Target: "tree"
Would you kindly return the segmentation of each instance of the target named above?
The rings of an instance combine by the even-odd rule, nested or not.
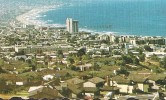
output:
[[[105,44],[109,44],[110,43],[109,40],[101,40],[101,44],[104,43]]]
[[[114,50],[113,53],[115,55],[121,55],[121,52],[116,50]]]
[[[94,62],[93,66],[94,70],[99,71],[100,69],[99,65],[95,62]]]
[[[77,56],[80,57],[86,54],[86,52],[85,48],[80,48],[82,49],[78,50]]]
[[[109,54],[109,52],[105,50],[101,50],[101,55],[105,55]]]
[[[58,50],[57,52],[57,56],[58,58],[61,62],[62,64],[62,59],[64,58],[63,51],[62,50]]]
[[[159,59],[157,55],[154,54],[149,58],[154,61],[159,61]]]
[[[19,50],[21,51],[15,52],[15,55],[25,55],[25,54],[24,50]]]
[[[30,59],[32,60],[27,60],[27,62],[30,68],[31,66],[33,72],[34,71],[38,68],[37,67],[36,56],[35,54],[34,58]]]
[[[161,67],[166,69],[166,56],[160,61],[160,65]]]
[[[121,44],[121,48],[124,49],[125,49],[125,44],[123,44],[125,43]]]
[[[132,58],[128,55],[122,55],[122,59],[125,64],[129,64],[134,62],[133,61]]]
[[[73,65],[68,66],[72,69],[71,70],[77,71],[78,69],[79,71],[79,68]]]
[[[138,58],[139,56],[139,61],[144,62],[145,60],[145,54],[141,53],[143,54],[139,54],[139,55]]]
[[[3,66],[4,66],[4,60],[2,59],[0,59],[0,67]]]
[[[141,54],[143,54],[143,49],[141,48],[136,48],[136,51],[139,52],[139,56]]]
[[[58,58],[59,56],[63,55],[63,51],[62,50],[58,50],[57,53]]]
[[[82,60],[86,60],[86,61],[91,59],[90,55],[87,54],[82,56]]]
[[[146,51],[151,52],[153,51],[152,47],[151,49],[149,45],[145,45],[144,48]]]
[[[93,52],[92,51],[88,52],[87,53],[87,54],[90,58],[93,54]]]
[[[117,71],[117,74],[124,74],[126,76],[130,75],[129,74],[129,73],[126,69],[125,67],[121,67],[120,70]]]
[[[32,67],[32,71],[35,71],[36,70],[36,66],[34,65],[30,66]]]
[[[5,85],[6,83],[6,79],[4,78],[0,78],[0,85]]]
[[[117,60],[116,63],[118,66],[124,66],[125,64],[123,60]]]
[[[133,64],[138,65],[139,65],[139,59],[135,57],[133,59],[132,57],[133,63]]]
[[[0,68],[0,75],[1,73],[5,73],[7,72],[3,69],[2,68],[1,66]]]
[[[74,64],[75,62],[73,58],[68,58],[67,60],[70,64]]]

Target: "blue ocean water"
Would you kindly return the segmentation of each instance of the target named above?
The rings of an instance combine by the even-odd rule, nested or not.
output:
[[[149,36],[162,36],[166,37],[166,0],[71,0],[71,2],[57,9],[42,13],[43,14],[48,16],[46,16],[39,19],[47,21],[48,20],[52,20],[47,23],[52,24],[54,23],[59,24],[65,24],[66,17],[70,17],[74,19],[79,20],[79,26],[80,28],[99,32],[118,32],[118,34],[123,34]]]

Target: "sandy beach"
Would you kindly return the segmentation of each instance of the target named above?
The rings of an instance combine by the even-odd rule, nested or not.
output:
[[[53,24],[49,24],[47,23],[51,21],[52,20],[44,21],[40,20],[41,17],[45,17],[47,15],[40,15],[40,14],[48,11],[57,9],[59,7],[63,5],[61,4],[57,5],[51,6],[45,6],[41,8],[36,8],[29,11],[28,12],[18,16],[16,18],[18,21],[26,25],[30,25],[41,26],[52,26],[59,27],[63,25]]]

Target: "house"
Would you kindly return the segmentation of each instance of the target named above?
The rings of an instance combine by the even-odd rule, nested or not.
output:
[[[84,88],[84,92],[85,96],[92,97],[92,98],[100,95],[100,91],[99,88],[95,87],[84,87],[83,90]]]
[[[77,66],[81,71],[85,71],[92,68],[92,64],[88,63],[83,65],[79,65]]]
[[[20,56],[15,56],[14,59],[17,60],[23,59],[24,61],[28,58],[27,57],[26,55],[18,55]]]
[[[127,78],[123,76],[119,75],[115,76],[111,79],[110,84],[110,86],[116,86],[121,89],[118,91],[121,93],[133,93],[133,92],[136,88],[136,84],[134,82]]]
[[[119,93],[119,89],[121,89],[116,86],[110,86],[110,77],[108,76],[106,76],[105,80],[106,80],[105,84],[101,89],[100,87],[100,92],[101,96],[102,96],[106,99],[111,99],[115,97],[115,95],[118,95]]]
[[[137,45],[137,41],[134,37],[134,39],[130,39],[130,43],[134,45],[135,47]]]
[[[84,91],[86,96],[91,96],[89,97],[93,96],[92,97],[96,96],[100,94],[100,92],[99,88],[103,86],[105,81],[104,79],[97,77],[95,77],[88,80],[88,81],[83,83],[83,85]]]
[[[151,74],[148,78],[148,83],[150,84],[150,88],[152,91],[156,91],[159,90],[161,85],[162,85],[161,82],[159,82],[157,81],[164,80],[166,76],[165,74]],[[160,83],[161,84],[156,84],[156,83]],[[164,83],[164,85],[165,85],[165,84]]]
[[[99,77],[95,77],[90,79],[82,85],[84,86],[82,87],[99,87],[97,88],[102,87],[103,87],[105,80]]]
[[[69,95],[69,97],[74,99],[78,99],[83,98],[83,94],[84,96],[83,91],[82,87],[81,87],[77,85],[72,84],[68,84],[69,93],[68,91]]]
[[[50,88],[52,87],[42,86],[39,86],[35,87],[30,87],[29,92],[28,90],[29,94],[29,98],[32,99],[30,98],[37,99],[43,99],[41,98],[53,99],[62,98],[63,96],[55,89]]]
[[[147,58],[148,56],[149,58],[153,55],[155,55],[160,58],[164,58],[166,55],[166,53],[164,52],[144,52]]]
[[[46,81],[52,80],[54,77],[53,75],[45,75],[44,77],[43,75],[43,80]]]
[[[147,81],[149,76],[150,75],[145,76],[147,75],[138,74],[140,75],[136,74],[131,74],[127,77],[131,80],[132,80],[137,83],[137,89],[142,91],[143,92],[149,92],[149,85]]]
[[[100,89],[100,93],[104,98],[111,99],[117,97],[114,95],[118,95],[119,93],[119,89],[121,89],[115,86],[105,86],[101,88]]]
[[[27,78],[21,77],[16,77],[15,80],[14,80],[16,85],[21,86],[25,85],[29,82],[27,82]]]
[[[76,99],[84,97],[83,96],[83,89],[82,88],[84,80],[77,78],[73,78],[65,81],[67,83],[67,87],[69,91],[68,94],[69,92],[69,97],[72,98],[78,98]]]
[[[66,83],[75,85],[80,86],[82,86],[84,81],[84,80],[77,78],[71,78],[73,79],[66,80]]]

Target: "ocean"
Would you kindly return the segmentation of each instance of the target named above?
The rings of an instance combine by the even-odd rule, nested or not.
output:
[[[129,35],[150,36],[162,36],[166,37],[166,0],[71,0],[70,2],[66,2],[68,0],[65,0],[66,4],[58,8],[45,12],[41,13],[42,18],[41,16],[39,19],[45,21],[50,24],[54,24],[65,25],[66,18],[72,18],[79,21],[79,28],[82,30],[88,30],[88,31],[101,33],[108,32],[114,32],[121,35]]]
[[[162,36],[166,37],[166,0],[0,0],[0,20],[4,20],[5,19],[9,20],[17,17],[17,16],[22,14],[30,10],[35,8],[39,8],[45,6],[49,6],[63,4],[63,5],[50,10],[46,10],[43,12],[41,11],[37,17],[31,19],[36,20],[45,22],[48,24],[56,24],[60,25],[65,26],[65,22],[68,17],[72,18],[79,21],[79,26],[80,30],[102,33],[112,32],[118,34],[123,35],[156,36]],[[29,17],[33,17],[35,16],[31,16]]]

